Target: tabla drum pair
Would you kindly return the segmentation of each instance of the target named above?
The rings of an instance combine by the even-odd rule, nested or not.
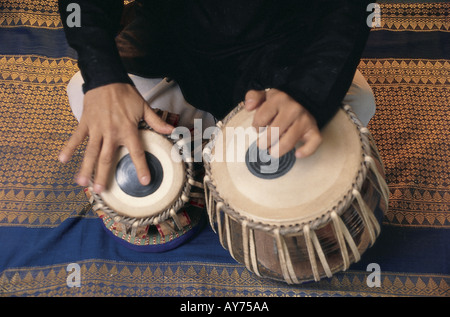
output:
[[[243,131],[252,126],[254,112],[243,110],[242,103],[217,125],[218,131],[203,150],[203,162],[205,166],[204,188],[207,208],[211,225],[217,233],[221,243],[235,260],[245,265],[247,269],[262,277],[284,281],[290,284],[297,284],[309,281],[317,281],[325,277],[331,277],[334,273],[348,269],[351,264],[360,260],[361,256],[377,239],[383,214],[388,206],[389,191],[385,181],[383,164],[373,139],[368,129],[363,127],[349,106],[343,107],[321,131],[323,142],[311,157],[295,159],[294,150],[276,160],[276,169],[270,170],[268,160],[252,159],[250,153],[254,150],[257,133],[245,133],[245,140],[236,141],[240,137],[227,131]]]
[[[90,186],[85,190],[94,210],[102,221],[104,228],[115,240],[131,249],[144,252],[161,252],[173,249],[190,239],[201,229],[206,217],[202,180],[204,173],[203,166],[193,162],[192,156],[185,151],[185,145],[180,139],[176,142],[168,136],[162,135],[152,130],[145,122],[141,122],[139,132],[144,149],[151,176],[151,181],[149,185],[143,186],[139,183],[134,166],[128,151],[125,147],[119,148],[114,160],[114,172],[110,174],[105,191],[97,195]],[[155,109],[156,113],[161,116],[163,120],[175,126],[178,116],[168,112]]]
[[[203,204],[205,199],[211,226],[217,233],[221,243],[237,261],[259,276],[296,284],[331,276],[338,271],[346,270],[352,263],[359,261],[360,257],[376,240],[380,232],[380,223],[388,204],[389,191],[384,179],[383,163],[368,129],[362,126],[348,105],[339,111],[336,115],[322,130],[323,142],[315,153],[308,158],[296,159],[292,151],[278,159],[276,170],[268,168],[267,161],[252,160],[257,134],[249,133],[243,143],[235,142],[235,134],[227,139],[227,128],[244,131],[251,126],[254,113],[245,111],[240,104],[222,121],[217,124],[217,133],[203,149],[203,165],[197,169],[188,155],[174,161],[170,154],[175,144],[169,139],[146,128],[140,129],[153,179],[150,188],[139,188],[128,182],[130,161],[126,149],[122,148],[116,157],[116,173],[110,176],[109,189],[100,196],[89,191],[94,208],[101,218],[108,232],[127,246],[142,251],[162,251],[174,248],[196,233],[195,229],[202,218]],[[225,159],[230,153],[234,154],[231,160]],[[197,208],[187,212],[186,206]]]

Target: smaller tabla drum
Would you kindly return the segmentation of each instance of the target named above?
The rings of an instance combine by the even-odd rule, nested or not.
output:
[[[90,186],[85,190],[94,210],[102,220],[105,228],[116,240],[127,247],[138,251],[149,252],[161,252],[175,248],[196,234],[205,218],[203,186],[201,180],[204,173],[204,169],[195,164],[190,156],[182,153],[184,148],[171,139],[152,130],[145,123],[141,123],[139,131],[151,177],[150,185],[144,186],[139,183],[134,165],[126,147],[119,148],[113,161],[114,171],[109,176],[106,188],[101,194],[96,194]]]
[[[380,225],[388,204],[389,191],[385,181],[383,164],[373,139],[368,129],[362,126],[349,106],[343,107],[321,131],[323,142],[312,156],[296,160],[293,150],[277,160],[254,159],[251,153],[255,151],[256,129],[251,129],[254,113],[244,110],[240,104],[222,121],[217,124],[217,130],[203,151],[205,170],[204,185],[206,203],[211,225],[218,235],[221,243],[230,253],[233,258],[261,277],[284,281],[290,284],[298,284],[331,276],[337,272],[345,270],[353,263],[359,261],[362,255],[376,240],[380,232]],[[275,161],[276,170],[269,166]]]

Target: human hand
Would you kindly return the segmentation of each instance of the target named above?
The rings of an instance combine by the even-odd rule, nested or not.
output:
[[[249,111],[256,109],[252,125],[256,128],[267,127],[266,131],[258,138],[258,146],[262,149],[269,148],[269,153],[276,157],[280,157],[294,148],[299,141],[305,142],[294,152],[297,158],[307,157],[313,154],[322,142],[322,138],[315,119],[306,109],[287,94],[277,89],[271,89],[263,91],[251,90],[246,93],[244,108]],[[278,128],[278,137],[271,136],[273,131],[271,128]],[[273,151],[275,146],[278,146],[277,150]]]
[[[139,137],[138,126],[139,121],[143,119],[157,132],[164,134],[172,133],[173,127],[165,122],[153,111],[135,88],[129,84],[119,83],[114,83],[90,90],[85,94],[83,112],[78,127],[60,152],[59,160],[64,163],[69,161],[75,149],[82,143],[85,138],[89,137],[81,167],[75,181],[81,186],[88,186],[95,170],[94,184],[93,188],[96,193],[100,193],[105,189],[109,173],[112,168],[114,154],[119,146],[125,146],[128,150],[135,166],[139,182],[144,186],[149,184],[151,177],[146,161],[144,150]]]

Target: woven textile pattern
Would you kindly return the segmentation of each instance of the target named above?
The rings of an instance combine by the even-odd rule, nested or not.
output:
[[[126,250],[106,236],[83,191],[73,180],[82,158],[83,146],[78,149],[70,163],[63,165],[57,161],[58,152],[77,125],[67,101],[66,86],[73,74],[78,71],[76,55],[66,44],[55,1],[6,0],[0,4],[0,252],[0,296],[321,296],[449,296],[450,271],[449,248],[450,229],[449,144],[450,63],[449,56],[449,4],[444,2],[400,3],[381,2],[381,26],[373,29],[359,68],[372,88],[377,102],[377,112],[369,125],[385,164],[391,197],[389,211],[385,216],[381,235],[375,246],[347,271],[316,283],[292,286],[259,278],[234,261],[220,245],[217,237],[208,227],[189,244],[171,252],[156,256]],[[367,269],[368,263],[378,263],[382,270],[380,287],[369,287],[366,281],[370,273]],[[80,265],[81,287],[69,287],[67,283],[67,267],[71,262]]]

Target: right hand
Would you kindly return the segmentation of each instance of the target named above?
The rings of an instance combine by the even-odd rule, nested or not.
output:
[[[259,90],[261,91],[251,90],[247,92],[245,100],[245,109],[249,111],[256,110],[252,124],[256,128],[267,127],[267,133],[262,135],[266,138],[259,141],[258,145],[263,149],[270,147],[275,145],[276,153],[272,153],[272,148],[270,148],[269,153],[275,156],[281,156],[293,149],[300,140],[304,142],[295,152],[295,156],[298,158],[308,157],[314,153],[322,142],[322,137],[314,117],[299,103],[284,92],[277,89],[271,89],[267,91]],[[278,138],[273,138],[270,132],[272,128],[278,128]]]
[[[69,161],[75,149],[82,143],[85,138],[89,137],[82,164],[75,181],[81,186],[88,186],[95,170],[93,190],[99,194],[105,189],[109,173],[112,168],[114,155],[118,147],[125,146],[128,150],[136,169],[139,182],[143,185],[149,184],[151,177],[146,161],[144,150],[140,140],[137,126],[140,120],[144,119],[151,128],[162,134],[170,134],[174,128],[159,117],[150,107],[134,86],[129,84],[115,83],[92,89],[85,94],[83,112],[78,127],[60,152],[59,160],[64,163]]]

